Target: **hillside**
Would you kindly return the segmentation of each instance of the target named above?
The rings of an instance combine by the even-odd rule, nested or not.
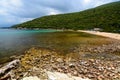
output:
[[[13,26],[11,27],[19,28],[17,27],[22,28],[46,28],[44,29],[48,28],[61,29],[76,29],[74,30],[81,29],[87,29],[100,28],[104,30],[102,31],[113,32],[120,32],[120,1],[116,2],[115,2],[99,6],[95,8],[89,9],[84,11],[72,13],[64,14],[55,15],[47,16],[42,17],[35,19],[34,20],[19,24]]]

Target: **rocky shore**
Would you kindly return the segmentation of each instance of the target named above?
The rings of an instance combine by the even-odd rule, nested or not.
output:
[[[23,55],[20,57],[19,58],[19,63],[17,63],[16,62],[14,66],[16,67],[9,68],[9,70],[10,71],[6,70],[4,75],[1,71],[0,76],[0,80],[28,80],[29,77],[29,80],[60,80],[62,79],[57,78],[60,77],[59,73],[60,75],[61,73],[61,77],[65,78],[61,80],[65,80],[119,80],[120,78],[120,58],[119,56],[114,59],[108,59],[92,58],[93,57],[85,58],[81,58],[86,55],[84,54],[80,54],[83,52],[84,53],[91,52],[89,55],[92,53],[101,53],[108,52],[114,53],[115,52],[120,53],[120,45],[118,44],[115,45],[114,47],[110,45],[104,45],[98,49],[98,46],[97,48],[92,48],[86,49],[86,51],[80,51],[80,49],[79,48],[75,50],[76,53],[63,54],[56,52],[52,50],[45,49],[39,48],[32,48],[25,52],[25,55]],[[99,52],[95,52],[98,50],[102,50],[104,51]],[[104,47],[107,47],[107,50],[106,48],[104,49]],[[67,79],[66,78],[65,76],[67,76]],[[87,51],[88,49],[90,51]],[[94,52],[95,49],[96,51]],[[3,70],[2,67],[1,69]],[[85,54],[87,55],[89,54]],[[112,58],[111,56],[110,58]],[[6,75],[7,73],[7,77]],[[63,73],[63,77],[62,75]],[[52,78],[51,76],[52,74]],[[17,64],[17,67],[16,65]],[[33,79],[34,78],[36,79]]]
[[[75,53],[79,53],[81,56],[81,58],[93,58],[98,59],[111,60],[111,61],[114,60],[120,60],[120,41],[119,40],[115,40],[113,41],[109,44],[98,45],[94,45],[90,46],[92,45],[86,45],[88,46],[84,45],[80,46],[74,48],[73,52]]]

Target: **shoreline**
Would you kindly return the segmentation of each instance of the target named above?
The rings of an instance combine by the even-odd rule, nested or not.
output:
[[[93,34],[93,35],[98,35],[98,36],[108,37],[109,38],[120,40],[120,34],[119,33],[99,32],[99,31],[90,31],[90,30],[73,30],[73,29],[51,29],[51,28],[50,29],[43,29],[43,28],[40,29],[40,28],[33,28],[33,29],[29,29],[29,28],[7,28],[7,29],[16,29],[16,30],[55,30],[59,32],[59,31],[61,32],[61,31],[75,31],[75,32],[84,32],[84,33]],[[6,29],[6,28],[5,28]]]
[[[12,79],[24,80],[24,78],[33,78],[35,77],[39,79],[46,80],[54,80],[54,78],[56,78],[55,80],[59,80],[61,79],[57,79],[61,75],[62,78],[64,78],[63,80],[85,80],[99,80],[110,79],[110,80],[118,78],[120,79],[120,72],[119,68],[120,60],[103,60],[90,58],[88,59],[83,59],[79,57],[77,57],[81,55],[82,54],[77,54],[71,53],[63,56],[52,50],[37,48],[31,48],[25,52],[24,56],[22,56],[16,61],[20,60],[19,62],[13,61],[12,62],[13,65],[9,65],[11,64],[11,61],[9,64],[6,69],[7,71],[7,68],[12,70],[9,73],[8,77],[9,76],[12,76]],[[74,76],[78,78],[76,79],[70,79],[71,77],[75,77]],[[3,71],[4,68],[0,70]],[[46,73],[49,72],[50,72],[50,74]],[[65,76],[67,76],[67,79],[66,78]],[[10,67],[13,66],[13,68]],[[43,79],[44,78],[46,79]]]
[[[118,52],[119,55],[120,50],[119,43],[120,45],[118,38],[117,40],[113,39],[114,41],[114,43],[99,46],[91,47],[87,45],[88,46],[84,46],[75,48],[75,52],[78,54],[72,53],[72,52],[66,55],[62,55],[58,54],[60,52],[56,51],[42,48],[37,48],[33,47],[23,53],[25,54],[20,56],[16,59],[20,60],[19,62],[15,61],[12,61],[12,65],[11,63],[7,66],[7,68],[0,69],[0,72],[4,71],[5,73],[5,79],[7,75],[7,77],[11,77],[12,79],[25,80],[27,79],[25,78],[30,78],[35,77],[39,79],[46,78],[45,80],[60,80],[61,79],[56,79],[61,75],[64,79],[61,80],[65,80],[86,80],[99,80],[108,79],[119,78],[120,80],[120,65],[119,67],[120,62],[120,58],[119,56],[117,60],[117,56],[109,56],[109,54],[111,54],[115,52]],[[93,32],[89,31],[92,32],[88,34],[92,34],[99,35],[97,34],[95,33],[102,33],[100,32]],[[71,79],[71,77],[77,77],[77,79]],[[9,74],[6,73],[7,70],[10,70]],[[101,37],[102,35],[105,37],[106,37],[105,35],[101,34],[100,35]],[[81,32],[81,30],[79,31],[74,31],[77,32]],[[86,33],[88,32],[84,31],[82,32]],[[69,77],[66,79],[65,76]],[[102,52],[102,55],[99,55],[99,53],[101,54]],[[94,59],[93,57],[95,56],[96,58]],[[73,31],[71,30],[66,30],[69,31]],[[0,75],[0,80],[1,80],[1,76]],[[84,57],[88,57],[89,58],[86,58]],[[95,55],[93,54],[96,53]],[[98,59],[97,57],[98,55]],[[15,58],[14,56],[13,58]],[[105,57],[105,61],[104,59]],[[52,79],[51,78],[52,75]],[[4,80],[4,76],[3,79]],[[35,80],[37,80],[36,78]],[[107,58],[109,59],[106,59]],[[12,66],[12,69],[11,67]],[[6,70],[3,70],[4,69]],[[49,73],[51,74],[48,74]],[[47,79],[48,78],[50,79]]]
[[[120,40],[120,34],[116,33],[111,33],[105,32],[93,31],[82,30],[78,30],[78,32],[83,32],[91,34],[97,35],[110,38]]]

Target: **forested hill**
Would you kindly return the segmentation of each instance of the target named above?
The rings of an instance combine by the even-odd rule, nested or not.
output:
[[[94,8],[79,12],[64,14],[54,15],[41,17],[27,22],[12,26],[12,27],[19,28],[17,27],[22,28],[43,28],[47,29],[45,28],[61,29],[76,29],[74,30],[81,29],[87,29],[100,28],[104,30],[102,31],[115,32],[120,32],[120,1],[116,2],[115,2],[99,6],[99,7]]]

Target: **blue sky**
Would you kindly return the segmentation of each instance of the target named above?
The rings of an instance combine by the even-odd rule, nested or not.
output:
[[[104,4],[116,1],[120,1],[118,0],[0,0],[0,27],[8,27],[15,24],[21,23],[26,21],[31,20],[35,18],[47,15],[52,15],[64,13],[74,12],[81,11],[86,9],[91,8]]]

